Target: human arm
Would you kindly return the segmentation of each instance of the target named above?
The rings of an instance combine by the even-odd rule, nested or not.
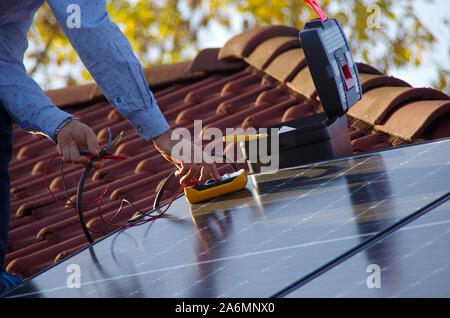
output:
[[[76,117],[56,107],[39,86],[28,74],[23,63],[24,53],[28,47],[27,34],[33,19],[24,20],[0,25],[0,102],[19,127],[25,130],[42,133],[58,144],[58,148],[67,162],[82,163],[84,159],[79,157],[78,148],[93,151],[97,149],[98,145],[93,131],[85,125],[77,121]],[[77,147],[75,152],[65,145],[77,142]],[[58,138],[59,134],[64,138]],[[63,141],[58,143],[58,139]]]
[[[74,0],[47,0],[63,30],[84,64],[112,106],[120,112],[131,124],[140,136],[147,140],[151,140],[164,157],[179,168],[179,175],[183,175],[181,182],[187,182],[194,179],[200,171],[200,181],[204,183],[210,176],[216,179],[220,177],[214,164],[203,159],[208,156],[202,156],[201,161],[187,160],[172,153],[172,149],[177,142],[171,139],[172,135],[167,122],[161,112],[144,76],[141,64],[136,57],[128,40],[115,23],[110,20],[105,0],[92,0],[88,1]],[[78,9],[81,16],[79,21],[67,21]],[[198,147],[185,138],[182,142],[193,149]],[[76,9],[72,14],[69,8]]]

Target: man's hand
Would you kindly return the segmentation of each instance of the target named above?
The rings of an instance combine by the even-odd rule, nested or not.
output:
[[[179,140],[179,139],[172,140],[171,136],[173,131],[169,130],[167,132],[153,139],[153,142],[158,151],[170,162],[178,167],[177,176],[182,176],[180,183],[185,184],[196,179],[196,177],[200,171],[200,177],[199,182],[202,184],[208,180],[211,176],[215,180],[219,180],[221,177],[216,166],[213,161],[210,155],[203,152],[203,151],[199,146],[192,144],[190,140],[184,139]],[[182,149],[190,149],[190,156],[181,156],[173,151],[174,145],[178,145]],[[199,156],[200,153],[203,156]]]
[[[86,165],[90,162],[89,158],[80,155],[80,151],[87,151],[96,156],[98,155],[100,150],[95,133],[91,128],[77,120],[72,120],[57,133],[57,140],[58,144],[57,147],[59,152],[63,157],[64,163],[81,163]],[[98,169],[103,167],[103,162],[97,161],[92,165]]]

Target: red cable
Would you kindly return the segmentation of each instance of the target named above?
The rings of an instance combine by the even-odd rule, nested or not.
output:
[[[44,175],[47,188],[48,191],[52,196],[55,201],[64,206],[73,206],[73,203],[67,203],[63,202],[56,198],[56,196],[51,190],[48,181],[48,169],[53,160],[59,156],[62,156],[59,154],[54,154],[48,162],[45,168]]]
[[[61,154],[56,154],[51,157],[45,168],[44,174],[46,185],[48,191],[56,202],[57,202],[61,205],[66,206],[72,206],[70,207],[76,206],[71,202],[67,203],[62,201],[57,198],[55,194],[51,191],[50,186],[48,180],[48,168],[55,158],[62,156]],[[108,186],[105,191],[100,196],[95,199],[91,201],[86,202],[83,204],[91,204],[98,201],[99,200],[105,195],[109,188]]]
[[[311,0],[303,0],[307,3],[312,7],[319,16],[322,21],[326,21],[328,18],[327,16],[321,8],[316,2],[317,1]]]

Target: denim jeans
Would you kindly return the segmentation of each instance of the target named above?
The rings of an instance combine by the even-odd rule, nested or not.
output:
[[[8,166],[10,161],[13,147],[12,140],[13,142],[13,132],[12,119],[0,104],[0,270],[3,270],[5,265],[5,257],[7,249],[8,236],[9,232],[10,210],[10,186]]]

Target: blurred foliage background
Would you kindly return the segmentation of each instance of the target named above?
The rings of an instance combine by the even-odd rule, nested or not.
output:
[[[177,62],[194,58],[202,45],[199,33],[205,30],[213,23],[235,33],[236,28],[241,31],[258,26],[281,24],[301,28],[304,22],[317,17],[314,11],[301,0],[113,0],[109,0],[107,8],[112,20],[116,22],[130,41],[135,52],[145,68],[156,64]],[[413,8],[413,0],[371,0],[321,0],[317,1],[328,15],[338,19],[347,35],[356,60],[365,62],[388,74],[390,69],[422,65],[425,54],[433,50],[437,41],[431,30],[420,21]],[[84,68],[62,31],[46,3],[38,12],[29,35],[30,44],[26,55],[27,71],[45,88],[54,88],[56,80],[61,87],[83,83],[91,80],[89,73]],[[435,80],[429,84],[438,89],[448,91],[450,68],[440,67]],[[444,25],[449,26],[449,19],[445,18]]]

